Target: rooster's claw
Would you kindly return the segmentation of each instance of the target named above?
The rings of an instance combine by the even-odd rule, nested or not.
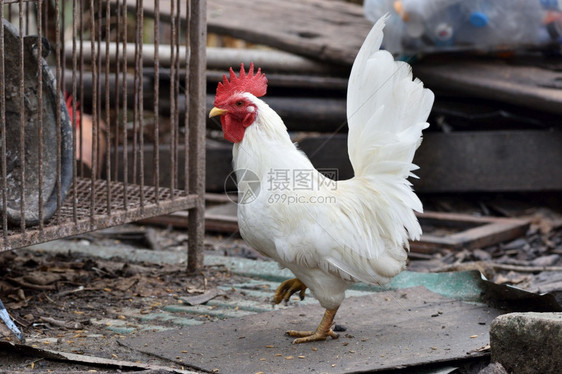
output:
[[[274,304],[279,304],[283,300],[286,304],[292,295],[299,292],[299,296],[302,301],[305,297],[305,290],[308,288],[299,279],[295,278],[293,279],[287,280],[281,283],[281,284],[277,289],[274,296],[273,301]]]
[[[297,337],[298,338],[293,340],[292,344],[299,344],[309,342],[319,341],[323,341],[330,337],[333,339],[338,339],[339,335],[331,329],[327,331],[300,331],[290,330],[286,332],[286,335],[293,337]]]

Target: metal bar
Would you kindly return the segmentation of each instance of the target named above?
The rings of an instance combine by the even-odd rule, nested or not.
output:
[[[72,40],[72,87],[70,95],[72,95],[72,131],[73,137],[72,148],[72,153],[76,159],[76,143],[77,127],[79,124],[76,120],[77,118],[76,113],[77,107],[76,103],[77,93],[77,78],[76,74],[78,61],[77,60],[77,25],[76,21],[78,18],[78,7],[77,0],[73,0]],[[73,221],[76,223],[78,219],[76,206],[77,190],[77,168],[73,166],[72,171],[73,175],[72,190],[73,203],[72,208]],[[76,165],[75,161],[74,165]]]
[[[143,58],[143,65],[146,67],[151,67],[155,65],[154,56],[157,52],[160,67],[171,67],[171,49],[169,45],[160,44],[159,48],[155,52],[155,45],[143,43],[143,49],[144,53]],[[222,48],[212,48],[209,50],[213,53],[209,56],[215,58],[215,66],[225,61],[240,61],[236,56],[246,57],[250,58],[251,53],[246,53],[237,50]],[[135,64],[135,43],[127,43],[122,52],[127,56],[128,63]],[[110,42],[109,57],[112,63],[120,59],[116,55],[119,42]],[[179,51],[179,56],[186,57],[186,47],[180,46]],[[67,59],[71,57],[72,48],[67,46],[65,52]],[[262,61],[267,57],[261,57],[266,53],[258,50],[256,52]],[[91,59],[88,49],[85,49],[85,58],[87,61]],[[220,58],[222,51],[227,54],[227,58]],[[279,56],[285,56],[290,54],[278,52]],[[105,52],[101,50],[102,58],[105,58]],[[271,59],[274,60],[276,56],[275,54]],[[89,44],[85,47],[89,48]],[[159,23],[162,23],[160,19]],[[283,64],[279,63],[279,66]]]
[[[176,59],[177,57],[175,53],[176,51],[174,47],[176,40],[176,36],[177,32],[176,28],[175,5],[175,1],[172,0],[170,13],[171,23],[171,41],[170,45],[171,53],[170,92],[170,121],[171,125],[170,142],[170,160],[171,168],[170,187],[173,191],[176,187],[176,156],[175,158],[177,145],[176,133],[175,129],[177,125],[175,121],[177,108],[176,109],[177,99],[178,98],[174,97],[175,91],[175,85],[179,82],[176,82],[175,77]]]
[[[39,42],[37,46],[38,49],[37,56],[38,86],[37,98],[38,102],[37,118],[38,130],[38,161],[39,159],[38,167],[39,171],[38,180],[38,206],[39,228],[42,233],[44,226],[43,218],[44,214],[43,209],[43,185],[44,181],[43,176],[44,169],[41,160],[43,160],[43,120],[42,116],[43,110],[43,65],[42,61],[43,43]],[[42,40],[41,5],[37,6],[38,16],[37,18],[38,22],[37,29],[38,27],[38,40]]]
[[[65,43],[64,30],[64,21],[66,17],[66,7],[63,0],[62,8],[60,9],[61,19],[59,26],[57,28],[59,32],[63,31],[61,34],[60,43],[56,42],[60,49],[58,52],[59,55],[62,60],[61,63],[61,87],[64,88],[65,86],[65,77],[66,63],[66,59],[64,59]],[[61,0],[55,0],[56,3],[60,5]]]
[[[25,136],[25,90],[24,83],[25,79],[24,62],[24,51],[23,28],[23,0],[19,0],[19,5],[19,68],[19,96],[20,124],[19,153],[21,186],[20,195],[20,227],[23,235],[25,236],[26,228],[25,217],[26,195],[25,197],[26,177]]]
[[[78,208],[82,213],[76,224],[71,221],[72,202],[67,199],[63,205],[63,221],[61,225],[46,225],[42,241],[51,240],[118,225],[154,216],[164,215],[179,210],[193,208],[197,203],[197,196],[188,195],[183,191],[177,191],[174,202],[170,198],[171,190],[161,187],[161,193],[164,197],[159,205],[148,203],[141,212],[139,200],[140,192],[139,186],[129,184],[130,199],[131,203],[128,210],[124,210],[120,200],[116,202],[112,215],[108,215],[105,209],[105,205],[101,205],[97,214],[93,219],[88,215],[91,190],[90,179],[78,179]],[[40,242],[37,229],[30,228],[24,238],[19,230],[11,230],[7,242],[0,251],[31,245]],[[124,189],[124,184],[117,182],[111,182],[112,195],[121,195]],[[106,181],[96,179],[97,190],[104,190]],[[154,193],[152,188],[146,187],[146,193],[150,195]]]
[[[30,21],[29,12],[29,3],[26,3],[25,12],[25,35],[29,35],[30,31],[29,30],[29,19]]]
[[[42,1],[41,5],[44,6],[44,13],[43,11],[44,18],[42,21],[43,25],[45,25],[44,28],[45,26],[44,34],[48,35],[48,24],[49,26],[48,19],[48,13],[49,3],[46,1]]]
[[[109,95],[110,88],[109,84],[110,68],[110,60],[108,57],[110,34],[110,23],[111,19],[110,8],[110,4],[109,0],[106,0],[106,27],[105,31],[106,43],[105,72],[105,125],[106,127],[105,132],[106,140],[105,138],[106,150],[105,158],[106,170],[106,179],[108,183],[111,179],[111,157],[110,148],[111,141],[110,136],[111,132],[110,109],[110,93]],[[112,196],[110,186],[107,182],[106,195],[107,211],[110,216],[112,213],[111,204]]]
[[[98,122],[98,111],[97,107],[98,101],[98,94],[97,90],[98,74],[97,65],[96,34],[95,11],[94,0],[90,0],[90,28],[91,32],[92,64],[93,87],[92,114],[93,129],[92,130],[93,136],[91,176],[91,182],[90,186],[91,190],[90,201],[90,221],[93,229],[94,224],[96,187],[94,176],[96,172],[96,158],[97,158],[95,142],[95,136],[96,132],[95,129]]]
[[[153,183],[155,190],[156,204],[159,204],[160,199],[159,195],[160,175],[159,164],[160,154],[159,141],[160,143],[159,134],[159,98],[160,92],[159,87],[160,83],[159,76],[159,55],[160,35],[159,31],[160,27],[160,14],[159,1],[155,1],[154,18],[154,46],[155,44],[154,53],[154,145],[153,162],[154,174]]]
[[[120,43],[118,42],[120,37],[122,38],[121,21],[121,13],[122,9],[121,4],[118,0],[116,4],[117,9],[116,20],[116,35],[117,42],[115,43],[115,90],[117,94],[115,96],[115,116],[116,120],[114,128],[115,128],[114,135],[114,146],[117,151],[119,144],[119,132],[120,104],[119,91],[120,66]],[[114,152],[114,173],[113,180],[118,180],[119,160],[119,152]],[[111,148],[108,142],[108,149],[112,149]],[[108,160],[108,163],[111,167],[111,164]],[[112,44],[110,43],[110,49]]]
[[[139,92],[138,88],[139,76],[139,40],[143,36],[139,35],[138,9],[140,0],[136,0],[136,10],[137,10],[135,22],[135,64],[134,87],[133,123],[133,150],[132,154],[133,158],[132,168],[133,170],[132,181],[133,185],[137,183],[137,173],[138,169],[137,160],[137,156],[138,148],[137,150],[138,134],[138,125],[139,105],[138,100]]]
[[[128,161],[127,150],[128,146],[127,131],[127,84],[123,83],[123,118],[122,122],[123,130],[123,167],[124,171],[123,176],[123,181],[124,185],[123,196],[124,209],[128,210]],[[122,5],[123,13],[123,49],[126,50],[127,40],[127,0],[123,0],[123,7]],[[125,54],[123,54],[123,82],[126,82],[127,72],[127,60]]]
[[[180,94],[180,67],[181,61],[179,53],[180,45],[181,19],[181,0],[177,0],[176,26],[175,45],[175,57],[176,63],[175,74],[170,78],[176,82],[174,88],[174,99],[176,103],[176,109],[174,116],[175,145],[176,149],[174,155],[176,167],[174,171],[175,183],[176,188],[181,189],[178,178],[179,172],[179,164],[178,160],[179,146],[179,122],[180,100],[179,102]]]
[[[97,103],[97,121],[94,122],[93,127],[93,137],[92,142],[93,148],[92,157],[92,174],[90,178],[97,179],[101,173],[101,166],[99,161],[102,157],[100,144],[101,140],[101,132],[103,120],[102,111],[103,105],[101,83],[102,71],[103,65],[102,52],[103,7],[101,1],[97,1],[98,5],[97,10],[98,14],[97,19],[98,19],[97,26],[97,69],[98,75],[94,82],[97,87],[98,96],[96,97]]]
[[[190,96],[189,98],[190,80],[190,55],[184,52],[184,61],[185,65],[184,72],[184,92],[184,141],[184,190],[189,192],[189,161],[190,157],[189,146],[189,140],[191,135],[190,131],[189,104]],[[190,17],[191,7],[188,3],[186,7],[186,22],[187,20],[185,39],[185,51],[190,50],[190,35],[191,31],[190,26]]]
[[[6,121],[5,88],[5,60],[4,37],[4,29],[3,24],[0,27],[0,122],[2,151],[1,160],[2,190],[2,232],[3,236],[2,247],[6,246],[8,233],[7,212],[7,157],[6,150],[7,144],[6,135]],[[4,7],[3,4],[0,8],[0,20],[4,19]]]
[[[80,43],[79,58],[80,62],[79,79],[79,96],[80,96],[79,100],[80,104],[84,102],[84,79],[83,75],[84,69],[84,16],[84,0],[80,0]],[[80,165],[79,175],[83,178],[84,174],[83,149],[80,145],[78,159],[80,160],[79,167]],[[79,124],[76,125],[81,129],[79,139],[77,139],[78,144],[83,145],[83,119],[80,115]],[[90,44],[89,50],[93,52]]]
[[[23,167],[18,176],[21,180],[21,191],[17,191],[22,222],[21,227],[14,229],[8,227],[7,160],[5,156],[1,158],[3,242],[0,250],[63,237],[182,209],[189,209],[190,237],[188,247],[190,259],[188,270],[193,271],[202,265],[204,172],[205,24],[205,2],[173,0],[169,3],[172,9],[170,20],[172,27],[171,43],[168,49],[171,55],[170,74],[171,169],[174,176],[168,189],[160,186],[160,111],[167,100],[160,98],[162,65],[160,50],[161,3],[155,3],[154,26],[155,48],[151,50],[145,49],[143,41],[144,14],[143,0],[136,1],[134,98],[128,100],[127,72],[128,68],[127,51],[127,0],[117,2],[117,45],[113,55],[111,0],[105,2],[73,0],[69,9],[59,0],[52,2],[37,0],[38,34],[46,36],[54,42],[56,90],[61,93],[64,87],[74,96],[69,112],[75,120],[85,95],[92,95],[92,128],[85,129],[83,115],[73,131],[75,141],[80,128],[80,143],[75,143],[72,153],[76,154],[78,144],[84,145],[84,131],[91,131],[93,144],[91,158],[91,178],[80,178],[78,168],[73,169],[72,197],[62,202],[62,111],[56,110],[57,140],[57,218],[43,224],[45,194],[44,190],[46,166],[41,163],[46,151],[41,139],[46,136],[42,109],[32,118],[40,124],[35,131],[41,140],[37,148],[39,180],[31,185],[26,180],[31,170],[29,165],[25,170],[26,118],[25,61],[30,51],[20,38],[19,53],[19,95],[14,96],[20,107],[19,139],[14,146],[21,154]],[[154,111],[154,149],[149,150],[144,138],[144,98],[149,89],[143,82],[147,80],[142,69],[147,51],[153,56],[155,74],[153,107]],[[4,39],[4,29],[0,27],[0,132],[6,134],[6,81]],[[188,106],[185,120],[184,153],[186,180],[180,187],[177,178],[180,153],[180,103]],[[111,156],[110,146],[106,153],[101,150],[100,141],[114,142],[115,148],[123,147],[124,183],[111,182],[112,166],[116,170],[122,156]],[[35,208],[35,199],[26,194],[26,182],[28,189],[39,187],[38,209],[40,220],[39,227],[26,227],[25,216],[30,204]],[[31,11],[26,0],[19,0],[19,33],[34,27],[27,22]],[[133,102],[133,156],[128,156],[127,100]],[[145,185],[144,165],[152,154],[154,187]],[[42,63],[40,58],[37,62],[39,82],[38,107],[49,105],[44,97],[42,83]],[[187,46],[182,46],[182,4],[188,5]],[[72,42],[63,40],[63,18],[72,14]],[[139,176],[139,185],[128,184],[128,158],[133,158],[133,182]],[[106,155],[105,180],[101,180],[100,158]],[[91,71],[92,89],[85,88],[85,70]],[[189,92],[181,97],[180,79],[185,79]],[[110,94],[112,82],[117,82],[115,101]],[[123,134],[118,126],[110,126],[113,118],[123,125]],[[4,1],[0,0],[0,19],[5,13]],[[64,104],[60,93],[55,100],[59,108]],[[6,151],[7,139],[2,135],[0,145]],[[84,35],[90,35],[89,46],[84,47]],[[117,114],[111,111],[113,103],[117,102]],[[103,119],[107,122],[107,132],[103,134]],[[85,62],[86,52],[91,53],[91,61]],[[80,146],[80,158],[87,157]],[[41,55],[43,45],[38,44],[37,49]]]
[[[138,69],[138,77],[139,91],[138,103],[139,107],[138,111],[139,115],[139,169],[140,199],[140,204],[141,210],[144,209],[145,202],[144,187],[144,104],[143,75],[143,29],[144,25],[143,0],[139,0],[137,11],[137,23],[139,38],[137,41],[139,44]]]
[[[206,67],[206,2],[202,0],[194,0],[187,2],[191,8],[189,13],[190,45],[190,81],[189,94],[190,98],[189,107],[190,125],[189,158],[189,194],[197,194],[197,206],[189,210],[188,223],[188,234],[189,238],[188,245],[188,258],[187,271],[193,273],[199,271],[203,266],[204,217],[205,167],[205,111],[206,81],[205,75]]]
[[[55,1],[55,11],[56,15],[55,20],[55,26],[56,30],[55,35],[55,50],[56,90],[56,112],[57,145],[56,156],[57,161],[56,165],[57,175],[56,181],[57,201],[57,223],[60,223],[62,200],[62,128],[61,105],[62,77],[62,70],[63,70],[61,58],[61,44],[63,37],[61,30],[62,26],[61,17],[60,1]]]
[[[121,91],[123,84],[127,83],[129,109],[132,110],[132,105],[134,97],[134,77],[135,73],[132,68],[132,66],[129,66],[129,72],[126,76],[126,82],[123,82],[121,69],[118,83],[120,87],[116,87],[117,83],[114,76],[114,72],[111,73],[109,77],[109,85],[110,102],[113,108],[116,104],[116,95],[121,96]],[[93,100],[92,93],[92,85],[93,83],[91,71],[85,71],[83,75],[84,94],[85,110],[87,110],[88,105]],[[143,81],[143,85],[145,100],[145,104],[148,97],[153,101],[153,91],[147,92],[153,88],[153,80],[145,74]],[[162,113],[169,104],[169,98],[160,96],[159,103],[160,110]],[[99,90],[105,93],[105,73],[99,74],[100,83]],[[70,71],[67,71],[67,83],[66,90],[71,91],[72,85],[68,83],[72,75]],[[161,68],[160,73],[161,78],[164,75]],[[77,102],[78,110],[80,110],[80,102]],[[121,108],[121,98],[120,96],[119,101]],[[160,92],[162,93],[162,83]],[[89,65],[86,61],[87,68]]]

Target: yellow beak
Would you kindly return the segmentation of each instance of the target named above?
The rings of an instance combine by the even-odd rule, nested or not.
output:
[[[209,118],[226,114],[227,112],[227,110],[215,107],[213,107],[209,113]]]

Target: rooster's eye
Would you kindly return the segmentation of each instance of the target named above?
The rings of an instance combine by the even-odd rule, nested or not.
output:
[[[241,107],[243,106],[243,102],[244,101],[240,100],[235,102],[235,106],[240,107]]]

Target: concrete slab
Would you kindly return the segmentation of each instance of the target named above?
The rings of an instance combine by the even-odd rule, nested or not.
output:
[[[534,313],[511,313],[503,315],[495,319],[490,329],[491,340],[492,360],[500,363],[509,372],[526,374],[539,373],[560,373],[562,369],[562,313]]]
[[[345,300],[336,318],[336,323],[346,327],[347,331],[340,333],[340,339],[300,345],[291,345],[292,338],[283,335],[286,329],[313,330],[324,312],[317,304],[290,308],[160,332],[146,333],[124,338],[120,343],[134,349],[161,357],[195,368],[207,371],[217,370],[222,373],[255,373],[260,371],[269,373],[306,372],[335,373],[372,371],[482,356],[489,343],[488,329],[492,320],[502,312],[483,305],[448,299],[431,292],[422,287],[376,293],[368,296],[352,297]]]

